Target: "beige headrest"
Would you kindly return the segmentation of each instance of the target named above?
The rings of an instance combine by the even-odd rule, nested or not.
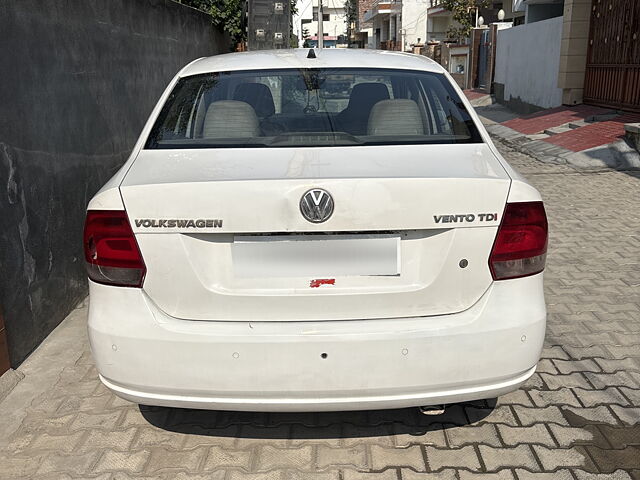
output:
[[[394,99],[392,100],[383,100],[376,103],[371,111],[368,122],[368,135],[383,135],[387,136],[396,135],[424,135],[424,124],[418,106],[415,101],[407,99]]]
[[[232,138],[255,137],[260,135],[259,121],[253,108],[247,103],[239,101],[229,100],[212,102],[208,107],[203,126],[203,138]]]

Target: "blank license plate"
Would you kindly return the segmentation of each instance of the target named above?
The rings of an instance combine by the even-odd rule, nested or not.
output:
[[[391,235],[337,235],[333,236],[303,235],[282,235],[280,236],[235,236],[232,246],[232,257],[235,276],[242,278],[292,277],[379,276],[391,276],[400,274],[400,237]]]

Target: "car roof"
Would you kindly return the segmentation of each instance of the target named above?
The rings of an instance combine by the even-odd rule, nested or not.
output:
[[[443,73],[444,69],[433,60],[425,56],[393,51],[386,51],[362,49],[300,49],[265,50],[224,54],[198,59],[185,67],[180,73],[182,77],[213,72],[268,69],[306,68],[382,68],[416,70]],[[315,53],[315,58],[308,58],[310,50]]]

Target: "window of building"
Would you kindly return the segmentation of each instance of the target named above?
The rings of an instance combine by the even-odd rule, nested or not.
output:
[[[330,21],[330,14],[323,14],[323,21],[327,22]],[[318,13],[319,12],[315,11],[313,13],[313,21],[318,21]]]

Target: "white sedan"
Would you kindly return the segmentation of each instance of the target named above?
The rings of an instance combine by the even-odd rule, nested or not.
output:
[[[510,167],[495,148],[468,101],[443,68],[426,57],[394,52],[298,49],[229,54],[195,60],[180,71],[160,98],[126,164],[95,196],[88,206],[84,242],[90,287],[89,339],[102,382],[117,395],[138,403],[165,406],[256,411],[327,411],[438,405],[497,396],[517,389],[534,373],[545,335],[546,311],[543,293],[543,273],[547,244],[547,222],[540,194]]]

